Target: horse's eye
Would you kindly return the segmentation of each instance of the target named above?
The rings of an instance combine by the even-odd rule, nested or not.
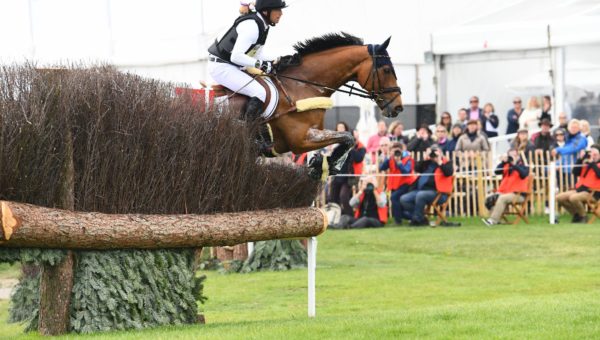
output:
[[[385,74],[391,74],[392,72],[391,68],[385,68],[384,71]]]

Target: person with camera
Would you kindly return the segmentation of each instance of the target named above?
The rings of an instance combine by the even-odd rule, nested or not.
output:
[[[423,161],[417,163],[414,170],[419,173],[414,190],[402,196],[400,200],[403,210],[411,220],[410,226],[424,226],[429,225],[429,221],[424,217],[424,210],[427,205],[432,203],[439,192],[451,192],[452,190],[454,169],[453,164],[443,157],[441,150],[436,146],[426,150]],[[443,204],[447,199],[447,195],[443,195],[438,202]]]
[[[401,224],[403,214],[400,202],[401,197],[408,192],[417,178],[414,174],[414,160],[407,150],[405,145],[400,143],[393,143],[391,151],[392,157],[386,158],[380,166],[380,171],[388,171],[388,174],[395,175],[387,177],[387,189],[391,191],[391,195],[390,198],[392,206],[392,214],[396,224]]]
[[[518,151],[513,147],[507,154],[503,156],[501,162],[497,167],[495,171],[496,175],[502,175],[502,179],[500,185],[497,190],[497,195],[493,201],[486,200],[486,206],[491,212],[489,219],[482,219],[487,226],[491,226],[499,224],[501,218],[508,204],[515,201],[519,203],[524,202],[525,198],[525,194],[528,190],[528,177],[530,172],[529,168],[519,156]]]
[[[572,223],[587,223],[587,218],[584,203],[588,201],[591,197],[591,192],[596,190],[595,200],[600,200],[600,144],[594,144],[589,151],[586,152],[582,158],[578,159],[573,169],[573,174],[579,177],[575,186],[575,190],[567,191],[556,196],[558,204],[561,205],[573,216]]]
[[[430,148],[434,143],[433,139],[431,138],[432,134],[431,130],[427,124],[422,124],[417,131],[415,137],[408,143],[407,147],[408,151],[413,152],[423,152]]]
[[[386,224],[388,219],[387,198],[385,192],[382,190],[377,188],[377,183],[375,177],[360,180],[360,190],[350,199],[350,204],[355,210],[355,220],[351,221],[348,228],[352,229],[357,228],[371,228],[382,227]]]

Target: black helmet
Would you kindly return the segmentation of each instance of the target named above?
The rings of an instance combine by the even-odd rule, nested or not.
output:
[[[256,11],[260,11],[274,9],[286,8],[287,6],[284,0],[257,0],[255,4],[255,7]]]

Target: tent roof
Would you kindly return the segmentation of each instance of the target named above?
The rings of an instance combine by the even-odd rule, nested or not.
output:
[[[560,46],[595,43],[600,41],[600,0],[521,0],[509,4],[493,12],[480,15],[460,25],[435,32],[432,36],[432,44],[433,52],[438,55],[472,53],[476,52],[539,49],[548,47],[548,27],[550,31],[550,46]]]

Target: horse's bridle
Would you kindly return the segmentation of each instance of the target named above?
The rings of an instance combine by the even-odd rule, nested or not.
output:
[[[339,89],[332,88],[318,83],[303,79],[279,74],[275,74],[274,77],[279,77],[288,79],[318,87],[329,91],[345,93],[351,96],[356,96],[373,100],[376,104],[383,101],[386,103],[381,110],[385,110],[392,102],[402,94],[400,87],[381,88],[381,81],[377,71],[378,70],[377,63],[377,58],[386,58],[390,59],[390,55],[379,55],[375,53],[375,49],[369,45],[369,52],[372,58],[372,69],[364,84],[360,84],[364,89],[372,78],[372,90],[369,91],[357,88],[353,85],[343,84]],[[382,95],[389,93],[397,93],[391,100],[386,102]],[[398,79],[392,65],[391,69],[394,75],[394,79]],[[376,81],[379,89],[375,90]],[[349,88],[349,90],[342,89],[341,87]]]
[[[379,75],[377,71],[379,68],[377,65],[377,58],[385,58],[389,59],[391,58],[388,54],[380,55],[376,54],[376,49],[369,45],[368,49],[370,54],[372,58],[372,68],[371,72],[362,87],[366,89],[366,85],[372,77],[372,90],[368,92],[370,99],[377,103],[381,102],[385,103],[381,109],[382,111],[386,109],[397,98],[402,94],[400,87],[396,86],[396,87],[381,88],[381,81]],[[382,95],[389,93],[397,93],[393,98],[386,102]],[[389,64],[395,79],[397,80],[396,74],[390,59],[384,63],[381,67],[385,66],[385,64]],[[375,92],[375,85],[376,79],[379,90]]]

